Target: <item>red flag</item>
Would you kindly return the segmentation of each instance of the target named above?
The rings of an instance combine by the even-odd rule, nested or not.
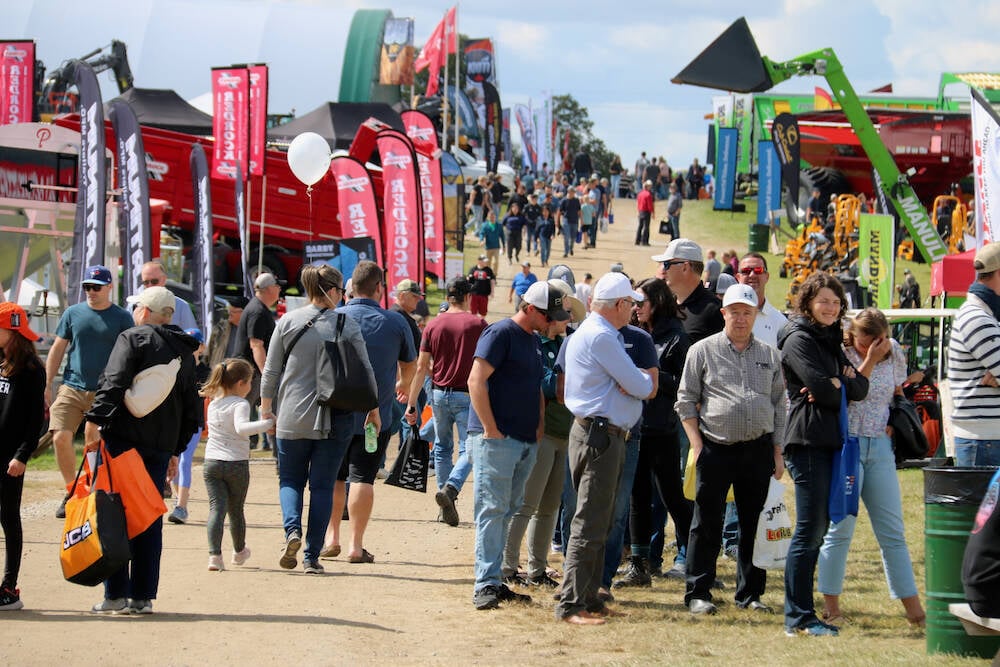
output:
[[[443,20],[444,26],[444,50],[445,54],[453,54],[457,53],[457,29],[456,22],[457,6],[450,9],[445,15]]]
[[[874,89],[870,92],[875,93],[893,93],[893,86],[892,82],[882,86]]]
[[[248,66],[250,79],[249,88],[249,126],[250,130],[249,149],[250,176],[262,176],[264,172],[266,141],[268,93],[268,66],[264,64]]]
[[[239,68],[212,68],[212,85],[214,105],[213,119],[214,149],[211,177],[215,179],[237,179],[237,165],[248,165],[249,141],[249,78],[249,70],[243,66]]]
[[[448,54],[456,53],[456,7],[452,7],[431,34],[414,63],[415,71],[420,71],[430,67],[426,96],[435,95],[439,89],[438,74],[444,66]]]
[[[330,169],[335,178],[337,189],[338,214],[340,219],[340,236],[347,238],[370,237],[374,244],[376,256],[372,260],[383,266],[382,236],[380,229],[378,213],[372,181],[369,174],[361,162],[348,156],[338,156],[331,160]]]
[[[379,133],[377,141],[383,172],[382,176],[384,184],[383,199],[384,215],[383,228],[386,280],[391,289],[402,279],[412,279],[423,286],[424,278],[423,235],[422,208],[418,172],[410,142],[406,136],[394,130],[387,130]]]
[[[440,158],[430,158],[418,152],[417,156],[424,218],[424,252],[426,268],[439,277],[444,277],[444,207]],[[407,135],[414,141],[432,142],[436,150],[436,134],[432,121],[424,113],[414,110],[405,110],[401,115]]]
[[[33,41],[0,42],[0,125],[31,122],[33,107],[34,65],[35,46]]]

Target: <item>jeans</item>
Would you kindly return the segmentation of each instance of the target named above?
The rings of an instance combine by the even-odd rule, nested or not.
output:
[[[612,199],[616,198],[620,196],[620,188],[621,174],[610,174],[610,184],[611,188],[610,192],[610,196]]]
[[[900,599],[917,595],[917,590],[910,556],[906,542],[903,521],[901,496],[891,439],[887,436],[873,437],[859,436],[860,454],[860,472],[857,481],[866,510],[879,545],[890,594],[893,599]],[[858,517],[849,515],[840,522],[829,526],[819,557],[818,590],[825,595],[841,595],[848,552]]]
[[[538,443],[535,463],[525,484],[524,503],[511,519],[507,536],[502,569],[504,576],[517,574],[521,543],[527,531],[528,577],[539,577],[545,574],[548,565],[547,556],[559,508],[564,482],[568,441],[545,434]]]
[[[578,228],[578,225],[574,223],[561,223],[564,243],[564,256],[572,254]]]
[[[967,467],[972,466],[1000,466],[1000,439],[992,439],[976,440],[955,436],[955,466]]]
[[[671,227],[672,239],[681,238],[680,232],[679,223],[679,214],[674,215],[668,215],[668,220]]]
[[[525,484],[535,462],[537,449],[535,445],[508,437],[500,439],[485,439],[482,433],[474,433],[467,436],[473,457],[474,495],[474,510],[476,530],[475,541],[475,578],[474,593],[488,586],[501,586],[503,552],[510,520],[523,503]]]
[[[521,228],[517,230],[507,230],[507,245],[506,250],[509,263],[514,260],[520,261],[520,254],[522,247],[522,243],[523,237]]]
[[[540,260],[543,266],[547,264],[551,250],[551,237],[538,236],[538,246],[540,253]]]
[[[221,549],[225,517],[228,513],[234,554],[241,551],[246,547],[245,541],[246,527],[244,512],[244,505],[250,481],[249,460],[233,461],[206,459],[202,470],[209,502],[207,529],[210,555],[221,555]]]
[[[648,245],[649,241],[651,213],[647,211],[640,211],[638,214],[638,223],[635,240],[635,245]]]
[[[472,464],[467,453],[467,428],[470,405],[469,393],[447,389],[431,388],[431,402],[435,423],[434,460],[437,483],[440,490],[447,482],[458,491],[461,490],[472,468]],[[459,444],[458,461],[453,464],[453,428],[456,424],[458,428]]]
[[[723,530],[723,546],[724,550],[736,549],[738,542],[738,514],[735,502],[726,502]]]
[[[157,597],[162,547],[162,533],[163,519],[161,515],[147,529],[129,541],[131,556],[130,562],[108,578],[104,583],[106,599],[130,598],[134,599],[151,600]],[[165,483],[167,470],[171,456],[170,452],[155,450],[146,450],[137,448],[147,471],[156,489],[162,489]],[[106,440],[107,451],[113,457],[135,447],[128,443]]]
[[[186,449],[179,457],[176,484],[178,488],[191,488],[192,474],[193,457],[199,443],[202,432],[200,427],[189,442]]]
[[[786,628],[805,627],[817,621],[814,605],[813,590],[813,580],[821,546],[829,524],[829,499],[834,449],[814,447],[806,445],[788,445],[784,453],[785,465],[795,485],[796,522],[786,561],[785,572],[785,588],[786,594],[784,610]]]
[[[625,442],[624,462],[622,468],[621,478],[615,498],[612,522],[605,547],[604,563],[601,581],[601,586],[607,588],[611,586],[613,578],[621,562],[622,551],[624,544],[625,530],[629,515],[630,507],[630,499],[640,454],[640,441],[641,421],[632,429],[630,438]]]
[[[302,532],[302,516],[305,487],[308,481],[310,495],[308,526],[305,535],[305,548],[303,558],[307,560],[317,559],[321,550],[332,508],[334,486],[340,466],[352,439],[353,433],[354,413],[334,416],[330,437],[326,439],[277,439],[279,467],[279,496],[286,538],[295,531]]]

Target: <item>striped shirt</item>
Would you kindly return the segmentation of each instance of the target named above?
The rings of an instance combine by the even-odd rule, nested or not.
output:
[[[971,293],[954,319],[949,345],[948,362],[949,383],[953,401],[952,423],[955,436],[973,439],[994,439],[1000,432],[1000,388],[981,385],[982,380],[987,370],[1000,379],[1000,325],[990,309],[983,301]]]
[[[782,444],[786,420],[785,389],[779,353],[776,349],[751,337],[749,345],[741,352],[736,350],[723,330],[696,343],[689,349],[680,383],[675,409],[681,421],[697,416],[701,432],[711,441],[723,444],[732,444],[754,440],[771,432],[774,445]]]

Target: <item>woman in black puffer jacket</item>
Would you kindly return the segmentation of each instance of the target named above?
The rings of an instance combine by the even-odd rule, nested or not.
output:
[[[868,393],[868,379],[856,372],[843,352],[841,321],[846,311],[846,296],[841,283],[828,273],[814,273],[801,286],[795,311],[779,335],[778,342],[787,390],[791,405],[785,434],[784,453],[785,464],[795,484],[796,524],[785,566],[785,634],[796,634],[837,636],[837,628],[822,622],[816,616],[813,598],[813,582],[819,551],[829,523],[829,497],[834,453],[842,446],[839,425],[842,384],[850,401],[862,400]]]

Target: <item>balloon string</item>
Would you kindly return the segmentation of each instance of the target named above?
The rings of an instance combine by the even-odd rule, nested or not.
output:
[[[307,196],[309,200],[309,211],[310,221],[312,218],[312,203],[313,205],[312,198],[312,185],[308,185],[306,190]]]

